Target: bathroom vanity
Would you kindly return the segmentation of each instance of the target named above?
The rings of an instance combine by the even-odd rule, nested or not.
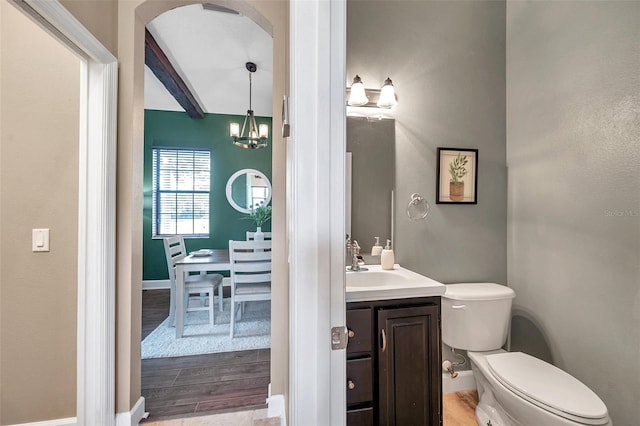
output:
[[[440,305],[440,297],[446,288],[440,283],[396,265],[395,270],[385,271],[378,265],[367,265],[368,271],[347,273],[346,297],[347,303],[346,315],[349,340],[347,347],[347,425],[399,425],[403,424],[440,425],[442,419]]]

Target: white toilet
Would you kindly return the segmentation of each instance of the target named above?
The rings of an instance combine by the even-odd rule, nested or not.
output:
[[[476,419],[480,426],[545,426],[612,425],[605,405],[599,397],[585,385],[564,371],[541,360],[520,352],[507,352],[501,349],[506,341],[509,328],[512,300],[516,294],[508,287],[491,283],[470,283],[466,284],[448,284],[442,299],[442,341],[450,347],[467,350],[478,391],[479,403],[476,409]]]

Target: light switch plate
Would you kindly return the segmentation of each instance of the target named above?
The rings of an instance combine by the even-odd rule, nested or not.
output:
[[[32,252],[49,252],[49,229],[32,229]]]

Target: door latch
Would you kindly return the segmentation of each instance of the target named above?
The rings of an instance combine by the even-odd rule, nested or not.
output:
[[[348,342],[347,326],[338,326],[331,329],[331,338],[332,350],[346,349]]]

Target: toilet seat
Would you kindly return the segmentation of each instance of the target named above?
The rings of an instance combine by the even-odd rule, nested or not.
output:
[[[602,425],[607,424],[608,418],[606,406],[594,392],[574,377],[554,366],[532,356],[519,352],[507,352],[485,356],[492,376],[512,392],[537,406],[569,420],[586,425]]]

